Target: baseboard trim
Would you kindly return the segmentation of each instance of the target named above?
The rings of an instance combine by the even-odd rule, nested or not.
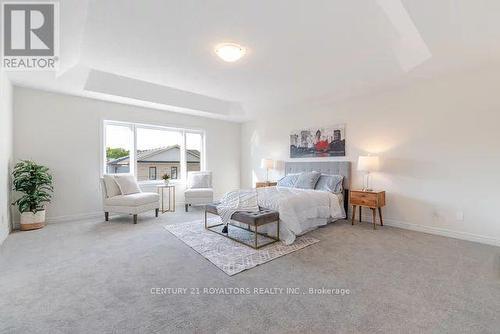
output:
[[[92,213],[88,213],[69,215],[53,217],[47,218],[46,221],[47,224],[59,223],[72,222],[79,220],[93,220],[100,219],[104,220],[104,212],[96,212]]]
[[[78,221],[78,220],[85,221],[101,220],[104,221],[104,211],[97,212],[91,213],[86,213],[70,215],[51,217],[47,218],[46,221],[47,224],[51,224],[71,222]],[[127,215],[125,214],[116,214],[110,213],[110,217],[121,215]],[[176,208],[181,205],[177,202]]]
[[[10,232],[11,231],[6,230],[8,231],[2,232],[0,234],[0,245],[6,240]]]
[[[486,236],[474,234],[466,232],[455,231],[447,229],[436,227],[422,225],[406,222],[384,217],[384,225],[420,232],[452,238],[480,243],[495,246],[500,246],[500,239],[498,239]],[[361,219],[365,222],[372,222],[372,215],[363,215]],[[378,216],[377,221],[378,223]]]

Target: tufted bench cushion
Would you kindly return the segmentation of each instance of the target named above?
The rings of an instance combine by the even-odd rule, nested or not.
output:
[[[253,226],[259,226],[278,221],[279,219],[279,213],[276,211],[260,207],[259,212],[255,212],[241,211],[234,213],[231,218],[232,220],[247,224]],[[218,203],[214,203],[206,205],[206,211],[213,214],[218,215],[217,211],[217,207]]]

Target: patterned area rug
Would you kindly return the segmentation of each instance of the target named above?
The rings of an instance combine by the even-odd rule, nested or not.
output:
[[[210,231],[205,230],[203,220],[163,226],[170,232],[227,274],[231,276],[301,249],[318,242],[318,239],[305,236],[298,237],[292,245],[286,245],[281,242],[274,243],[257,250],[241,244]],[[252,240],[253,236],[252,232],[230,226],[229,230],[230,235],[242,240]],[[220,217],[209,218],[209,225],[220,223]],[[259,236],[259,243],[267,241],[265,236]]]

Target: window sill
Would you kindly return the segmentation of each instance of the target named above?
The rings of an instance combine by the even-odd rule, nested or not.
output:
[[[145,181],[138,181],[139,186],[154,186],[163,185],[165,184],[164,181],[160,180],[154,180],[152,181],[149,180]],[[169,180],[169,185],[180,185],[185,183],[184,181],[180,180],[171,180],[170,182]]]

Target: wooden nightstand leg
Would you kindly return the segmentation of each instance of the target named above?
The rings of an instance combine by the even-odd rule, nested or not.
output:
[[[380,221],[381,226],[383,226],[383,221],[381,208],[378,208],[379,215]]]
[[[353,205],[352,217],[352,221],[351,224],[354,225],[355,216],[356,212],[356,205]]]
[[[362,208],[363,207],[359,206],[359,222],[362,222]]]
[[[373,225],[373,229],[376,229],[376,209],[372,208],[371,211],[372,209]]]

